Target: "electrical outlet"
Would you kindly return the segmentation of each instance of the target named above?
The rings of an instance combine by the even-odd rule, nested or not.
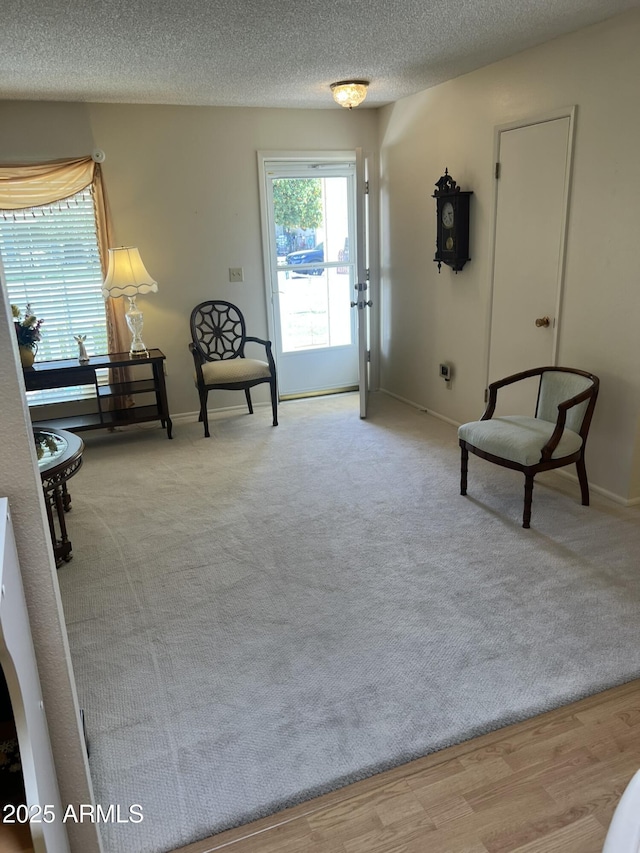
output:
[[[229,268],[229,282],[244,282],[243,268]]]
[[[452,378],[452,366],[448,363],[441,363],[439,366],[439,374],[441,378],[445,379],[446,382],[450,382]]]

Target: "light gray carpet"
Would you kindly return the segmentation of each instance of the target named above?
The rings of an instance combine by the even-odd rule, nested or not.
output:
[[[85,710],[96,796],[101,804],[142,804],[145,818],[142,824],[104,827],[107,853],[155,853],[165,851],[459,741],[640,675],[640,523],[639,511],[618,508],[594,495],[591,509],[580,506],[577,486],[552,474],[541,477],[534,492],[533,529],[521,529],[523,477],[472,457],[468,498],[459,497],[459,455],[455,428],[380,394],[374,397],[371,418],[360,422],[354,395],[284,403],[278,428],[271,428],[268,408],[213,420],[211,440],[204,440],[199,424],[175,424],[173,442],[158,428],[112,434],[86,434],[85,466],[70,483],[74,509],[68,519],[75,558],[58,571],[81,704]]]

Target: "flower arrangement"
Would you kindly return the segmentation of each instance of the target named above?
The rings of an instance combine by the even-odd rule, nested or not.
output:
[[[34,438],[36,446],[37,457],[39,461],[47,452],[52,458],[58,452],[59,440],[52,434],[48,432],[38,431],[34,431]]]
[[[15,328],[19,346],[28,348],[33,350],[37,349],[37,344],[41,339],[41,335],[40,330],[43,320],[36,317],[31,311],[30,305],[26,306],[24,318],[19,308],[15,305],[11,305]]]

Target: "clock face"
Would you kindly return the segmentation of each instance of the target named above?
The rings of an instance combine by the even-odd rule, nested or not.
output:
[[[453,227],[454,223],[454,210],[453,206],[451,202],[448,201],[444,203],[442,210],[442,223],[444,227],[449,229]]]

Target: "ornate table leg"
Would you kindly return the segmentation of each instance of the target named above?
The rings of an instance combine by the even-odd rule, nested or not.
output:
[[[63,503],[64,511],[67,512],[71,509],[71,497],[69,493],[68,493],[66,481],[60,485],[63,493]]]
[[[70,507],[70,499],[63,484],[59,484],[44,493],[47,516],[56,566],[59,567],[63,561],[69,561],[72,557],[72,546],[67,533],[65,513]],[[59,539],[56,528],[56,519],[60,534]]]

